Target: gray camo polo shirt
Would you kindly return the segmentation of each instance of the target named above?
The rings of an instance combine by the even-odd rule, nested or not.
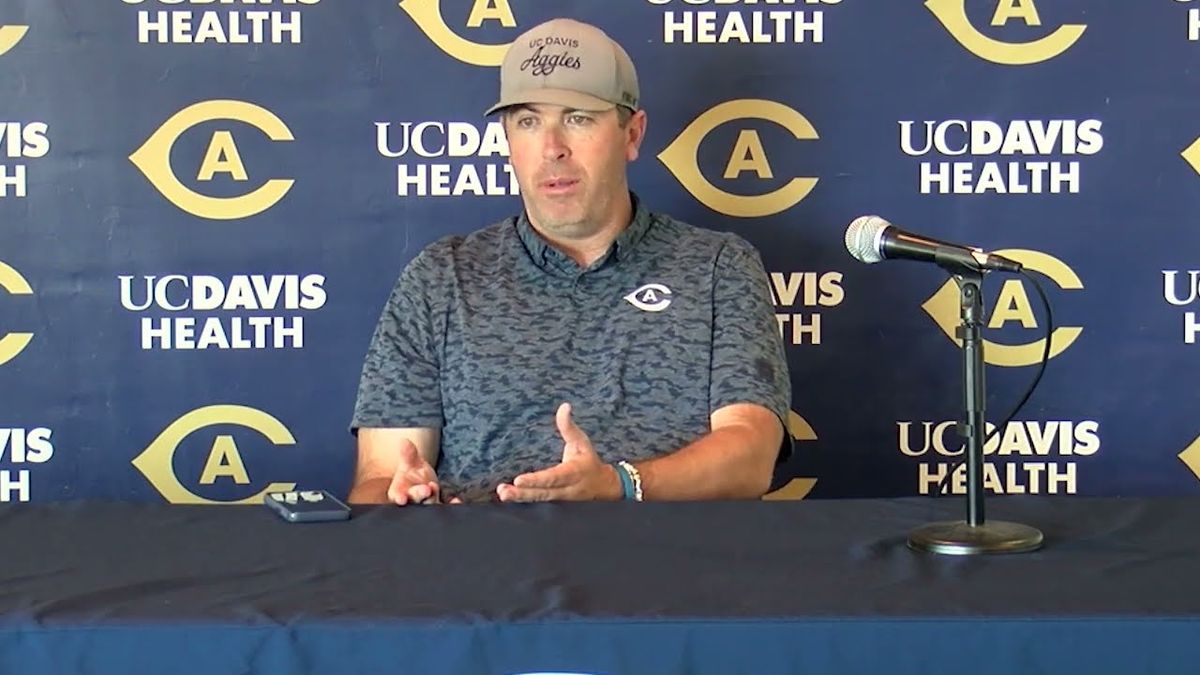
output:
[[[763,265],[757,251],[740,236],[698,228],[647,210],[634,195],[634,218],[606,255],[585,269],[541,239],[523,214],[465,236],[448,237],[430,245],[406,266],[385,306],[365,359],[351,427],[440,427],[441,452],[436,469],[447,494],[483,495],[519,474],[559,464],[563,447],[553,419],[558,404],[571,402],[576,423],[589,435],[604,462],[644,460],[675,451],[708,432],[710,412],[738,401],[761,404],[785,420],[790,406],[790,381]]]

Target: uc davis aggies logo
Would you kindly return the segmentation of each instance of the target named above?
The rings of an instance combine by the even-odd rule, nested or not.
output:
[[[802,500],[811,492],[818,482],[817,477],[793,477],[785,484],[774,491],[765,495],[761,498],[766,501],[781,501]],[[793,410],[789,410],[786,428],[785,432],[789,434],[796,443],[819,440],[817,434],[809,422]]]
[[[9,25],[7,26],[0,26],[0,55],[4,54],[13,48],[24,37],[27,32],[29,27],[25,25]]]
[[[464,38],[449,27],[442,13],[441,0],[402,0],[399,5],[438,48],[453,58],[471,65],[493,67],[501,65],[505,53],[511,43],[497,44],[480,44]],[[479,28],[485,20],[498,21],[504,28],[516,28],[517,24],[508,0],[474,0],[466,25],[467,28]]]
[[[1011,322],[1018,322],[1024,330],[1019,332],[1030,336],[1042,333],[1023,282],[1013,279],[1004,282],[994,302],[984,304],[988,307],[993,307],[987,327],[991,329],[1001,329]],[[1040,251],[1017,249],[1001,249],[992,252],[1017,261],[1028,269],[1042,273],[1065,292],[1084,289],[1083,281],[1067,264],[1055,257]],[[947,337],[961,347],[962,342],[956,332],[960,315],[959,296],[954,280],[948,280],[921,306]],[[984,339],[984,358],[987,364],[1004,367],[1021,367],[1038,364],[1045,350],[1045,337],[1022,344],[1007,344]],[[1082,334],[1083,328],[1079,326],[1056,326],[1051,336],[1049,358],[1055,358],[1069,348]]]
[[[187,487],[176,472],[175,457],[187,437],[217,425],[236,426],[256,431],[275,446],[294,445],[296,441],[292,434],[279,420],[267,413],[253,408],[236,405],[211,405],[188,412],[172,423],[152,441],[148,447],[131,462],[170,504],[260,504],[268,492],[285,492],[295,489],[295,483],[271,483],[254,495],[245,499],[230,501],[213,500],[197,494]],[[232,435],[223,434],[215,436],[200,476],[194,483],[203,486],[214,485],[220,477],[240,486],[249,485],[251,480],[241,453]]]
[[[659,154],[658,158],[690,194],[713,211],[734,217],[753,218],[776,214],[793,206],[806,197],[817,184],[818,179],[811,177],[794,177],[775,190],[753,195],[735,194],[718,187],[705,176],[699,164],[699,146],[709,134],[726,123],[747,120],[764,120],[781,126],[797,140],[816,140],[818,136],[816,129],[801,113],[781,103],[758,99],[741,99],[722,103],[701,114],[692,122]],[[764,145],[756,129],[744,123],[729,155],[722,178],[729,180],[736,179],[746,172],[753,172],[760,181],[775,178]]]
[[[172,149],[180,137],[199,124],[216,121],[234,121],[250,125],[265,134],[271,141],[294,141],[293,133],[280,118],[270,111],[252,103],[233,100],[212,100],[193,104],[179,111],[163,124],[128,158],[171,203],[190,214],[207,219],[229,220],[249,217],[271,208],[285,196],[294,184],[292,179],[270,179],[252,191],[235,197],[215,197],[196,192],[181,181],[171,163]],[[250,179],[231,129],[219,129],[213,132],[202,163],[196,176],[197,181],[209,181],[219,174],[228,175],[234,182],[245,182]]]
[[[0,366],[13,359],[27,347],[33,338],[33,333],[17,332],[6,333],[0,333]],[[33,291],[28,281],[15,269],[0,260],[0,290],[12,295],[32,295]]]
[[[989,37],[974,27],[967,16],[965,0],[926,0],[925,5],[949,33],[966,49],[977,56],[991,62],[1004,65],[1022,66],[1042,62],[1058,56],[1074,45],[1086,29],[1086,25],[1074,24],[1062,25],[1051,33],[1033,41],[1023,42],[1005,42]],[[996,8],[991,21],[992,27],[1002,27],[1014,20],[1023,21],[1027,26],[1038,27],[1042,25],[1035,0],[996,0]]]

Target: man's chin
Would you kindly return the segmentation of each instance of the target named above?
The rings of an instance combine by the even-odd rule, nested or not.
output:
[[[557,209],[551,208],[540,210],[539,219],[542,228],[556,233],[571,234],[586,230],[586,220],[579,209]]]

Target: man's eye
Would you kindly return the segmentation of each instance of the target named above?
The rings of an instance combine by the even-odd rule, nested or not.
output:
[[[588,124],[592,121],[590,117],[583,115],[572,115],[568,117],[568,123],[575,125],[584,125]]]

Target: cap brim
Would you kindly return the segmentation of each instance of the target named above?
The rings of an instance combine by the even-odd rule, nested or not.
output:
[[[504,108],[516,105],[531,104],[544,104],[564,106],[569,109],[600,112],[615,108],[617,104],[586,94],[571,90],[543,88],[516,92],[504,97],[485,112],[485,116],[491,115]]]

